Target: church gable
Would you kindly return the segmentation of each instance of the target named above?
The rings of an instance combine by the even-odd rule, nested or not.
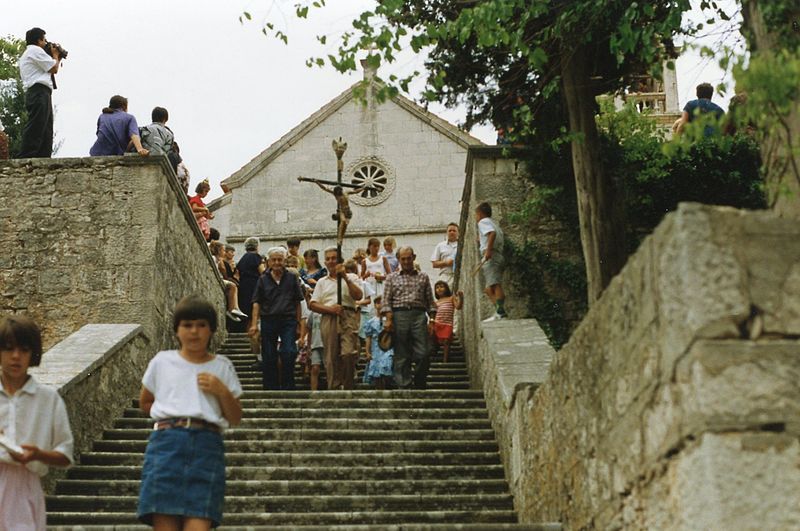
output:
[[[335,200],[313,184],[297,182],[298,176],[336,180],[336,159],[331,146],[332,140],[341,137],[349,145],[344,157],[343,182],[375,183],[376,189],[352,198],[354,216],[348,232],[351,236],[391,233],[440,231],[443,226],[458,217],[460,196],[463,187],[467,145],[481,143],[405,98],[398,98],[376,105],[366,106],[354,100],[349,91],[321,109],[225,181],[231,189],[231,204],[223,207],[228,218],[228,237],[235,241],[253,234],[278,239],[292,235],[304,237],[323,237],[334,232],[336,223],[330,218],[335,209]]]

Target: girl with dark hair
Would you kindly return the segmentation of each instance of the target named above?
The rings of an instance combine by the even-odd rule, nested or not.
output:
[[[315,249],[309,249],[304,252],[303,256],[305,261],[305,268],[300,270],[301,279],[307,284],[312,287],[314,287],[319,279],[323,278],[329,274],[326,268],[320,265],[318,255],[318,251]]]
[[[140,520],[158,529],[209,529],[221,523],[225,484],[225,470],[222,432],[230,426],[239,424],[242,416],[241,396],[242,389],[231,360],[209,353],[209,346],[217,325],[217,311],[209,302],[199,297],[184,297],[177,305],[174,313],[173,326],[180,345],[178,350],[161,351],[151,360],[143,377],[140,398],[140,408],[155,421],[154,430],[150,435],[145,454],[137,515]]]
[[[13,314],[0,320],[0,507],[0,529],[46,529],[45,500],[39,477],[46,475],[49,466],[66,467],[72,464],[73,440],[65,404],[56,390],[39,384],[28,372],[28,368],[39,366],[42,354],[41,332],[31,319]]]
[[[437,344],[442,346],[443,356],[443,362],[447,362],[451,343],[453,336],[453,326],[455,310],[460,310],[462,306],[462,291],[454,295],[446,281],[441,280],[434,283],[434,291],[436,299],[437,310],[433,326],[433,341]]]
[[[123,155],[131,143],[135,146],[137,153],[141,156],[149,156],[149,151],[142,146],[139,135],[139,128],[134,116],[127,113],[128,100],[122,96],[116,95],[110,98],[109,107],[103,108],[97,122],[97,139],[90,151],[90,156],[116,156]]]
[[[199,227],[206,241],[210,241],[211,233],[209,222],[214,216],[206,206],[203,200],[210,191],[210,185],[207,179],[199,183],[196,187],[196,195],[188,200],[197,221]]]

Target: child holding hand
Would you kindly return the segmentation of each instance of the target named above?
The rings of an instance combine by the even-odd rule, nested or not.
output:
[[[42,356],[41,334],[38,326],[28,317],[13,315],[0,319],[0,530],[44,530],[46,526],[45,499],[39,478],[47,474],[48,466],[67,467],[72,463],[73,440],[65,405],[56,390],[39,384],[28,372],[28,368],[38,366]]]
[[[433,326],[433,339],[435,343],[442,346],[443,356],[443,362],[447,363],[449,354],[450,346],[453,336],[453,327],[455,310],[460,310],[462,306],[462,293],[460,292],[454,295],[446,281],[441,280],[434,283],[434,292],[436,299],[437,310]]]
[[[241,397],[242,389],[231,360],[209,353],[208,348],[212,337],[217,328],[217,312],[210,303],[198,297],[186,297],[176,305],[173,327],[180,344],[180,350],[160,351],[150,362],[142,380],[143,386],[140,396],[140,407],[156,421],[146,449],[137,515],[139,519],[157,529],[208,529],[221,523],[225,483],[224,451],[222,433],[228,426],[240,424],[242,416]]]

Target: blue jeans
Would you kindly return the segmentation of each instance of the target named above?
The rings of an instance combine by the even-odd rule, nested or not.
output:
[[[297,354],[296,339],[297,320],[295,318],[279,317],[261,317],[262,357],[262,383],[265,390],[295,390],[294,375],[294,367]],[[281,382],[279,385],[278,370],[278,357],[282,360]],[[280,338],[280,350],[278,346],[278,338]]]

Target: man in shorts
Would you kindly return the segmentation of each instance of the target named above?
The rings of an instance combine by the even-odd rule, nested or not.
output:
[[[478,224],[479,244],[481,259],[481,270],[484,280],[485,292],[495,308],[495,313],[483,322],[488,322],[503,319],[507,317],[504,305],[505,297],[502,285],[502,279],[504,267],[504,258],[503,254],[504,236],[499,226],[492,218],[492,206],[487,202],[482,202],[477,206],[475,213]]]

